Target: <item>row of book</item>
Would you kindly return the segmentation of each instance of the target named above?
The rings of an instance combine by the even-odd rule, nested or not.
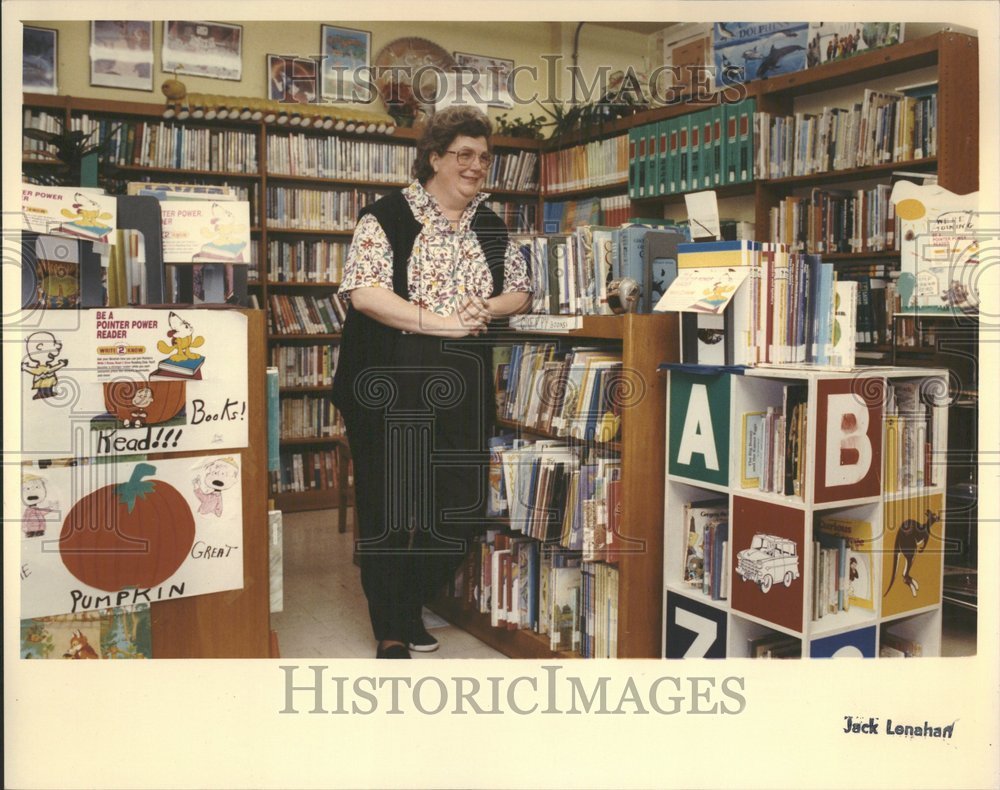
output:
[[[282,398],[280,404],[280,435],[282,439],[301,439],[344,435],[345,430],[342,417],[328,396],[305,396]]]
[[[760,491],[798,498],[803,496],[808,462],[807,443],[807,388],[805,384],[788,384],[783,387],[782,404],[766,407],[760,411],[748,412],[742,415],[742,436],[745,460],[741,477],[741,488],[753,488]]]
[[[640,199],[682,192],[695,191],[751,181],[754,176],[754,151],[753,118],[756,104],[755,99],[749,98],[737,103],[719,105],[682,116],[642,125],[629,130],[628,179],[629,198]]]
[[[863,344],[888,345],[893,342],[894,332],[893,315],[901,310],[901,296],[898,286],[899,272],[884,264],[865,265],[847,265],[839,264],[837,268],[837,277],[839,281],[857,282],[857,297],[855,329],[856,343]]]
[[[543,229],[545,233],[562,233],[569,232],[581,225],[590,224],[619,225],[626,222],[631,212],[631,206],[628,196],[623,194],[600,197],[590,197],[577,200],[563,201],[554,201],[548,200],[544,203],[543,218]]]
[[[700,591],[713,600],[727,599],[729,591],[729,542],[728,537],[729,511],[727,498],[684,503],[681,518],[686,526],[687,543],[682,558],[681,578],[686,585]]]
[[[339,283],[343,276],[343,269],[349,247],[348,242],[317,239],[290,241],[270,239],[267,246],[268,258],[267,278],[270,282],[293,283]]]
[[[24,130],[34,129],[59,135],[62,129],[62,117],[53,114],[45,110],[37,110],[25,107],[22,120]],[[50,160],[58,156],[58,152],[54,144],[24,136],[22,143],[22,157],[30,159]]]
[[[846,369],[854,365],[857,282],[839,281],[833,265],[816,255],[791,253],[785,245],[747,241],[680,244],[677,257],[678,274],[661,309],[685,309],[681,319],[683,361],[698,364],[803,364]]]
[[[801,641],[797,638],[780,632],[768,631],[767,633],[747,639],[747,653],[750,658],[779,659],[801,658]]]
[[[797,113],[785,116],[760,111],[753,116],[757,143],[754,161],[754,178],[769,179],[808,175],[890,163],[896,163],[937,156],[937,93],[915,97],[900,92],[865,89],[862,101],[849,108],[824,107],[821,113]]]
[[[270,352],[270,364],[277,369],[279,387],[302,387],[331,385],[339,356],[339,345],[314,345],[274,346]]]
[[[326,449],[297,452],[284,451],[280,453],[280,470],[271,473],[271,490],[272,494],[297,493],[313,490],[333,490],[337,488],[340,477],[340,464],[343,462],[338,451],[334,449]]]
[[[149,195],[161,200],[171,199],[210,200],[222,198],[230,200],[243,201],[250,203],[250,222],[257,227],[260,223],[260,183],[243,181],[234,184],[225,180],[208,183],[199,178],[182,184],[154,182],[150,175],[140,175],[125,182],[109,181],[108,189],[131,195],[145,196]]]
[[[267,139],[267,170],[269,174],[404,184],[409,180],[411,169],[417,155],[413,146],[351,139],[338,136],[316,136],[296,134],[268,134]]]
[[[525,427],[559,437],[567,437],[583,441],[609,442],[619,437],[621,406],[631,386],[625,379],[620,351],[592,347],[566,348],[560,344],[548,341],[497,347],[494,353],[495,385],[498,417]]]
[[[295,230],[350,231],[354,228],[358,215],[362,208],[387,194],[384,190],[359,189],[341,190],[322,190],[303,188],[268,186],[266,192],[266,218],[268,226],[272,228]]]
[[[538,207],[536,202],[522,203],[507,201],[494,201],[486,200],[485,205],[497,214],[505,224],[510,233],[521,234],[533,234],[538,232]]]
[[[871,523],[863,520],[825,516],[818,519],[813,548],[812,605],[811,617],[815,621],[827,616],[849,611],[854,607],[875,611],[874,588],[871,550],[873,537]]]
[[[561,192],[610,186],[626,182],[629,174],[629,139],[626,134],[592,142],[542,154],[541,189],[546,196]]]
[[[907,658],[923,656],[923,647],[922,642],[889,631],[883,628],[880,635],[879,658],[891,658],[902,657]]]
[[[548,638],[548,647],[554,651],[575,653],[584,657],[617,658],[618,570],[609,564],[585,562],[577,553],[544,545],[532,539],[498,530],[488,530],[477,542],[456,574],[452,594],[483,614],[489,614],[492,627],[510,630],[530,630]]]
[[[885,417],[884,472],[883,488],[888,494],[941,483],[942,472],[934,462],[936,436],[933,403],[944,398],[947,393],[930,391],[921,379],[900,381],[896,379],[887,382]]]
[[[259,173],[258,150],[258,135],[252,131],[190,126],[172,123],[92,118],[85,113],[71,118],[71,128],[100,141],[106,140],[105,161],[120,166],[148,167],[253,174]]]
[[[346,316],[346,310],[336,294],[319,297],[309,295],[277,294],[269,294],[268,301],[270,306],[269,319],[269,332],[279,335],[334,334],[341,332],[342,323]]]
[[[533,151],[518,151],[514,152],[494,152],[490,168],[486,177],[485,190],[536,191],[539,186],[539,179],[538,175],[539,163],[538,153]]]
[[[506,516],[511,530],[548,544],[555,544],[579,552],[584,560],[617,562],[625,542],[621,532],[621,484],[620,459],[616,454],[593,451],[586,453],[578,446],[568,446],[548,440],[529,442],[502,435],[490,440],[490,463],[488,516]]]
[[[808,197],[789,196],[784,198],[769,212],[771,240],[785,244],[790,251],[822,254],[831,253],[869,253],[897,250],[897,222],[894,205],[890,200],[891,188],[890,184],[878,184],[871,188],[850,191],[813,189]]]
[[[609,303],[608,284],[628,277],[635,282],[634,304],[628,305],[622,299],[622,306],[641,313],[651,312],[677,272],[677,245],[686,239],[687,229],[662,220],[657,225],[634,223],[617,227],[594,225],[577,226],[571,233],[536,236],[517,240],[522,253],[530,263],[533,297],[531,313],[541,315],[579,315],[612,314],[613,306]]]

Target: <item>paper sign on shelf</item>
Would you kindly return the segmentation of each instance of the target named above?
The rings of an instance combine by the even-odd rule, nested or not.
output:
[[[669,311],[704,313],[721,315],[740,287],[752,271],[751,267],[712,267],[700,269],[680,269],[676,278],[654,308],[656,312]]]
[[[114,244],[117,216],[117,197],[105,195],[100,189],[76,187],[54,187],[21,183],[21,212],[23,229],[40,233],[65,236],[110,244]]]
[[[222,310],[178,310],[112,309],[24,313],[5,334],[5,341],[18,343],[21,360],[21,451],[39,458],[104,457],[146,453],[174,453],[248,446],[247,318],[241,312]],[[75,319],[77,325],[69,327],[68,317]]]
[[[73,466],[23,467],[21,475],[21,619],[79,612],[149,603],[243,587],[242,457],[237,453],[126,463],[89,463]]]

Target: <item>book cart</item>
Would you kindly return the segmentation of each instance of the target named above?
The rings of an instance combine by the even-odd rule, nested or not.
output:
[[[668,385],[664,532],[664,657],[702,657],[936,655],[940,653],[943,557],[946,549],[945,498],[948,399],[947,372],[935,369],[865,368],[845,372],[798,369],[672,367],[667,371]],[[783,424],[765,421],[771,416],[781,416]]]

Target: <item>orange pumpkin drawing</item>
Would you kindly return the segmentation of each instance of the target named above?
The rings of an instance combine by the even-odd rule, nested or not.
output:
[[[186,399],[186,381],[116,381],[104,384],[104,398],[107,411],[125,424],[125,427],[138,427],[166,422],[176,416],[184,407]]]
[[[190,552],[195,536],[195,524],[189,505],[176,489],[162,480],[143,480],[157,471],[150,463],[138,463],[128,482],[103,487],[80,499],[72,508],[64,521],[59,540],[62,562],[73,576],[89,586],[105,591],[113,592],[129,587],[150,588],[162,583],[176,572]]]

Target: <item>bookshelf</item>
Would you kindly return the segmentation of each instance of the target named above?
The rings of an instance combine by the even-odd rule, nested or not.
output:
[[[623,485],[622,489],[621,535],[629,540],[629,550],[622,550],[617,564],[619,577],[617,653],[622,658],[655,657],[660,655],[659,639],[661,612],[658,591],[662,584],[662,531],[659,527],[662,502],[650,492],[659,490],[663,474],[661,442],[664,428],[665,381],[655,373],[658,365],[675,357],[679,348],[677,320],[672,315],[630,315],[618,316],[583,316],[580,328],[563,333],[541,332],[521,332],[506,339],[521,340],[559,339],[571,345],[586,345],[597,339],[620,347],[624,370],[642,394],[623,407],[621,437],[616,446],[620,453]],[[489,616],[470,609],[457,599],[439,596],[432,608],[444,617],[466,629],[482,641],[512,657],[542,658],[551,656],[572,657],[570,653],[552,653],[547,639],[527,629],[509,630],[491,627]],[[522,429],[528,436],[540,436],[529,429]]]
[[[903,646],[916,655],[940,654],[943,559],[950,541],[944,526],[948,431],[947,371],[930,368],[879,368],[840,372],[786,368],[725,370],[678,366],[668,370],[666,481],[664,504],[664,657],[778,657],[878,656]],[[780,414],[783,422],[770,422],[770,412]]]

